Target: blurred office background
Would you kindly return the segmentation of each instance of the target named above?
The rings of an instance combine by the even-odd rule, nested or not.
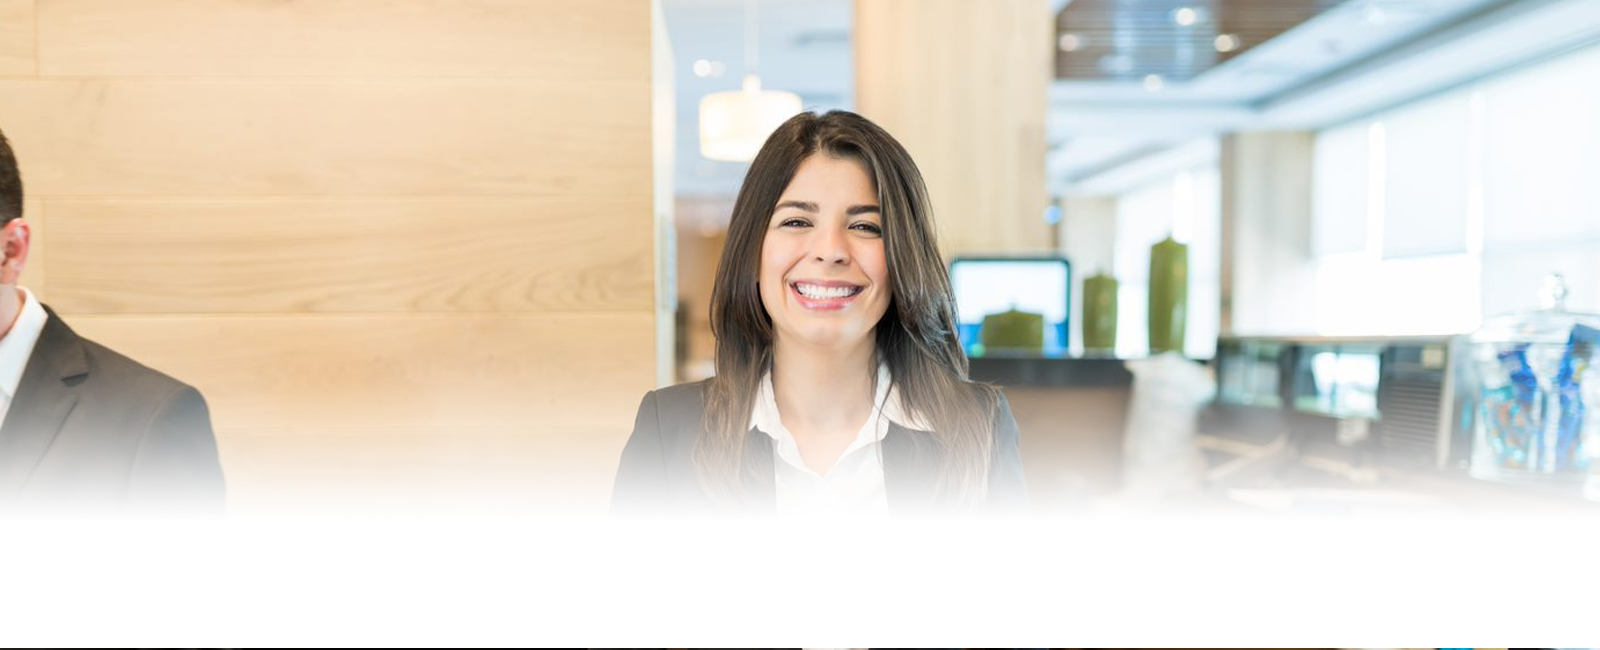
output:
[[[1303,346],[1303,360],[1283,351],[1259,363],[1320,364],[1304,389],[1292,372],[1220,377],[1226,383],[1266,382],[1236,398],[1273,402],[1280,378],[1285,390],[1314,392],[1283,404],[1327,418],[1311,421],[1265,408],[1250,414],[1264,425],[1228,423],[1222,437],[1257,427],[1265,437],[1303,426],[1329,429],[1313,436],[1290,435],[1286,447],[1212,439],[1211,468],[1266,467],[1249,487],[1293,488],[1283,465],[1329,438],[1328,474],[1390,488],[1373,467],[1404,456],[1432,469],[1463,470],[1462,420],[1450,418],[1450,373],[1462,364],[1430,361],[1421,377],[1395,381],[1391,341],[1412,341],[1426,359],[1444,358],[1443,342],[1499,314],[1537,309],[1545,276],[1565,276],[1568,309],[1600,312],[1600,131],[1592,123],[1600,104],[1600,3],[1577,0],[1148,0],[766,2],[757,3],[762,86],[796,92],[809,109],[857,109],[903,140],[930,182],[948,258],[1063,257],[1069,262],[1064,354],[1042,349],[1048,359],[974,358],[974,376],[1005,386],[1022,425],[1030,482],[1041,509],[1088,503],[1119,493],[1129,460],[1130,380],[1120,361],[1147,357],[1151,246],[1168,237],[1187,246],[1187,310],[1181,350],[1190,360],[1213,361],[1221,339],[1306,342],[1364,341],[1357,354]],[[741,0],[664,0],[677,68],[677,281],[683,314],[679,378],[695,380],[712,372],[705,308],[715,256],[743,165],[708,160],[696,145],[698,103],[710,92],[735,89],[746,59],[737,20],[753,6]],[[1110,352],[1085,350],[1084,279],[1099,273],[1117,280],[1116,344]],[[958,298],[1037,299],[1015,288],[1054,281],[1041,277],[957,288]],[[1343,400],[1366,405],[1361,414],[1316,406]]]
[[[1101,271],[1119,280],[1116,358],[1143,358],[1150,246],[1169,235],[1189,247],[1187,357],[1211,359],[1220,337],[1247,335],[1452,335],[1473,330],[1487,315],[1534,307],[1541,276],[1564,272],[1573,308],[1600,311],[1600,39],[1600,4],[1587,0],[442,0],[136,0],[0,0],[0,125],[17,146],[38,238],[24,281],[81,332],[199,387],[210,400],[234,510],[431,507],[600,511],[638,400],[649,388],[710,373],[709,284],[745,164],[702,155],[700,101],[756,72],[765,88],[796,93],[807,110],[855,109],[905,142],[929,181],[949,257],[1060,255],[1072,264],[1066,357],[1081,357],[1082,279]],[[1028,469],[1038,491],[1075,499],[1114,484],[1115,437],[1055,435],[1049,423],[1065,417],[1090,429],[1120,427],[1127,391],[1093,384],[1072,393],[1008,385],[1037,461]]]
[[[898,37],[863,34],[850,16],[869,21],[895,3],[764,1],[762,6],[762,74],[767,86],[799,92],[807,107],[857,109],[892,125],[900,116],[867,106],[879,92],[921,99],[924,121],[941,111],[968,111],[942,124],[944,141],[919,142],[916,123],[897,128],[931,177],[986,152],[962,138],[1012,138],[1042,120],[1047,174],[985,172],[946,183],[961,187],[1001,175],[1037,205],[938,205],[950,255],[1063,253],[1072,263],[1076,282],[1101,270],[1121,281],[1119,356],[1144,355],[1144,289],[1149,247],[1169,234],[1190,247],[1191,306],[1186,353],[1209,358],[1218,333],[1431,334],[1471,332],[1486,315],[1533,307],[1541,276],[1563,271],[1570,285],[1569,307],[1600,310],[1600,186],[1600,134],[1587,118],[1600,108],[1600,95],[1586,81],[1600,74],[1600,27],[1593,2],[1533,0],[1078,0],[1041,3],[986,3],[962,16],[963,3],[925,3],[892,20],[906,31]],[[695,147],[696,103],[708,92],[737,87],[740,55],[737,22],[744,0],[667,0],[668,19],[678,60],[678,227],[681,240],[715,240],[744,167],[706,160]],[[1010,43],[1045,36],[982,19],[1010,12],[1048,13],[1049,53],[1019,52],[994,69],[977,49],[986,36]],[[911,58],[940,71],[921,79],[904,69],[890,82],[855,77],[889,46],[910,41],[940,43]],[[1008,124],[982,107],[998,94],[1022,101],[1046,89],[1026,87],[1041,64],[1050,68],[1046,101]],[[698,301],[704,260],[680,244],[680,291]],[[937,97],[939,79],[970,82],[956,100]],[[1020,230],[1017,237],[964,238],[962,229]],[[703,363],[710,351],[695,339],[686,362]],[[696,74],[697,62],[711,62],[720,76]],[[972,67],[981,70],[982,82],[959,76]],[[1074,327],[1072,350],[1083,351]]]

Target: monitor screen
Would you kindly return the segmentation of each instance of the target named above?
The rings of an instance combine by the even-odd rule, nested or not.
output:
[[[1216,353],[1218,392],[1218,401],[1229,404],[1270,408],[1282,407],[1280,391],[1280,359],[1287,347],[1279,342],[1233,339],[1225,339],[1218,344]]]
[[[1294,385],[1294,409],[1340,417],[1359,417],[1378,420],[1377,393],[1380,376],[1381,348],[1375,345],[1329,345],[1303,347],[1299,356]]]
[[[958,258],[951,264],[951,279],[957,303],[957,316],[962,344],[970,356],[982,356],[987,352],[981,344],[981,328],[986,317],[1014,311],[1043,316],[1042,354],[1056,356],[1064,354],[1067,346],[1067,323],[1069,311],[1070,268],[1066,259],[1056,258]]]

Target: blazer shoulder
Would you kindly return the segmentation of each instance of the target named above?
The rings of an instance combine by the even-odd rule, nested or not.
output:
[[[647,397],[654,396],[659,420],[664,425],[692,422],[698,424],[703,416],[705,405],[705,393],[709,380],[678,384],[654,390]]]
[[[171,376],[143,364],[103,345],[88,339],[81,339],[87,354],[91,375],[109,385],[116,385],[120,391],[138,392],[150,395],[169,395],[186,390],[196,390],[191,386]]]
[[[86,373],[92,390],[114,389],[115,393],[138,397],[144,400],[158,400],[186,390],[194,391],[193,387],[171,376],[143,364],[102,344],[77,334],[64,319],[46,306],[48,319],[33,354],[35,360],[45,359],[46,373],[66,378],[76,373]]]
[[[710,379],[693,382],[680,383],[650,391],[657,395],[658,400],[669,401],[702,401],[706,386],[710,383]]]
[[[641,400],[633,431],[624,448],[613,485],[612,510],[618,513],[641,513],[658,512],[667,505],[682,501],[692,501],[698,485],[693,472],[692,451],[698,435],[703,414],[704,381],[666,387],[647,392]]]
[[[994,429],[994,435],[998,438],[1010,439],[1008,444],[1015,446],[1020,435],[1019,428],[1007,398],[1003,391],[997,390],[995,394],[994,415],[993,419]]]
[[[996,388],[995,393],[989,480],[989,509],[993,511],[1025,511],[1028,506],[1028,490],[1021,457],[1019,428],[1005,394]]]

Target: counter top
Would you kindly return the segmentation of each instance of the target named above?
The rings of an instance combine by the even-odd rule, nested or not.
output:
[[[975,381],[991,382],[1002,387],[1017,386],[1080,388],[1127,388],[1131,386],[1132,374],[1124,367],[1124,360],[1113,358],[1059,358],[1024,356],[983,356],[969,359],[971,378]]]

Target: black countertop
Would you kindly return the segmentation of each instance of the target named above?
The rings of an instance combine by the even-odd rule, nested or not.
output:
[[[969,358],[971,378],[975,381],[991,382],[1002,387],[1127,388],[1131,386],[1132,374],[1125,368],[1123,359],[1109,358],[1055,358],[1031,356],[993,356]]]

